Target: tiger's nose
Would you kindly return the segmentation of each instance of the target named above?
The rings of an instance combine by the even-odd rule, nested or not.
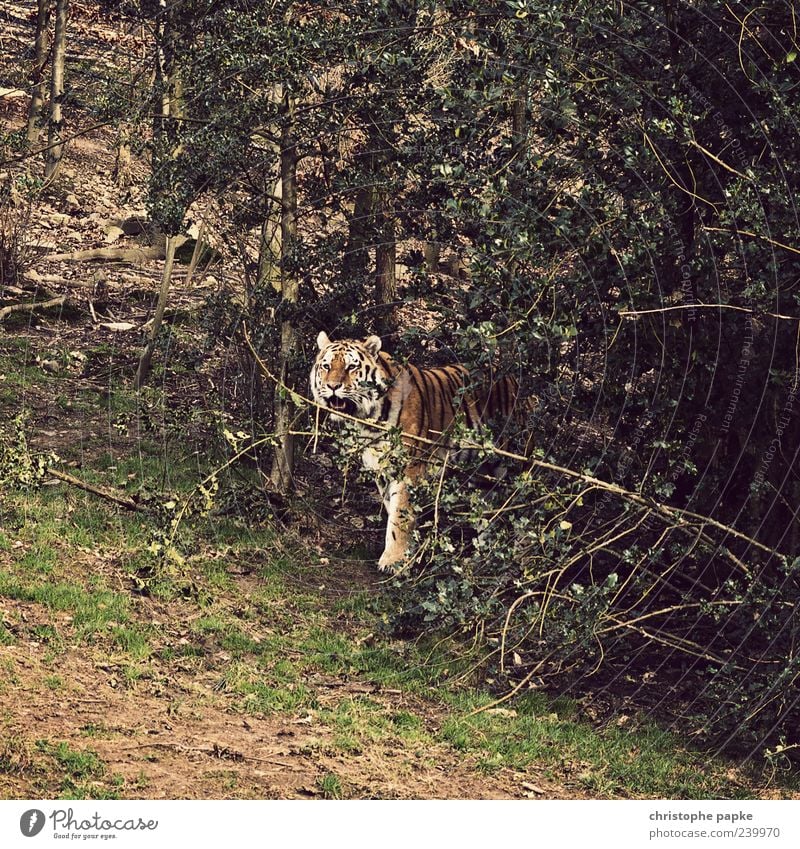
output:
[[[342,384],[343,383],[328,383],[329,388],[334,392],[340,388],[341,388]]]

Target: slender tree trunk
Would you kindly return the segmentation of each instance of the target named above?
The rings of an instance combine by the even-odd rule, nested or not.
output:
[[[291,432],[291,401],[283,388],[290,379],[289,366],[296,346],[297,334],[292,318],[281,321],[280,346],[278,357],[278,374],[280,385],[276,387],[274,403],[274,422],[277,441],[270,476],[271,483],[275,490],[285,494],[291,489],[293,481],[295,439]],[[280,281],[282,301],[297,304],[300,281],[288,273],[287,264],[297,238],[297,197],[296,176],[297,154],[291,119],[291,102],[288,94],[284,94],[284,111],[285,123],[281,139],[280,162],[282,210],[281,219],[281,268]]]
[[[359,155],[360,183],[356,191],[353,212],[349,222],[348,239],[345,249],[342,265],[342,284],[349,289],[356,280],[365,283],[368,278],[368,249],[374,243],[376,207],[379,201],[376,190],[376,176],[379,166],[381,137],[373,122],[368,125],[364,152]]]
[[[27,141],[30,146],[37,145],[39,135],[42,111],[45,97],[45,68],[48,56],[48,35],[51,0],[38,0],[35,43],[35,55],[33,72],[31,76],[32,87],[27,122]]]
[[[520,85],[514,96],[511,105],[512,133],[512,144],[514,155],[517,156],[523,153],[527,140],[527,111],[528,89],[527,83]]]
[[[50,180],[55,177],[63,154],[63,134],[62,101],[64,93],[64,75],[66,40],[66,31],[68,12],[68,0],[56,0],[55,26],[52,63],[50,99],[50,116],[48,130],[48,148],[45,167],[45,179]]]
[[[680,52],[680,41],[677,28],[677,24],[675,4],[674,0],[665,0],[662,4],[664,13],[665,24],[670,45],[670,50],[673,62],[678,61]]]
[[[394,218],[389,208],[388,198],[382,193],[378,203],[377,228],[378,241],[376,245],[376,299],[378,304],[387,308],[380,312],[376,330],[380,333],[392,332],[396,327],[396,309],[392,306],[397,299],[396,258],[396,239]]]
[[[257,282],[257,291],[265,286],[269,286],[277,292],[281,291],[280,271],[281,249],[281,216],[270,212],[262,221],[258,263]],[[272,191],[272,202],[277,201],[282,206],[282,197],[283,179],[279,177]],[[281,152],[276,147],[276,153],[279,157]]]
[[[116,186],[121,189],[128,188],[132,183],[132,168],[130,142],[130,125],[124,121],[119,124],[117,132],[116,153],[113,175]]]
[[[438,272],[441,252],[440,244],[436,242],[425,242],[423,249],[424,257],[425,267],[428,272],[434,273]]]
[[[345,248],[342,263],[342,284],[348,288],[355,280],[367,278],[368,260],[368,254],[367,247],[369,230],[371,229],[373,214],[373,187],[371,183],[372,177],[365,174],[363,179],[371,181],[369,185],[362,185],[357,189],[354,204],[353,212],[349,222],[348,238]]]
[[[175,251],[175,236],[167,236],[166,247],[166,259],[157,303],[147,343],[140,358],[134,382],[134,388],[137,392],[145,383],[149,374],[153,354],[165,311],[171,282]]]
[[[195,273],[200,261],[203,252],[206,230],[206,224],[205,220],[201,220],[199,226],[195,243],[183,284],[184,290],[188,291],[191,287]]]
[[[159,163],[177,156],[177,145],[169,134],[170,125],[165,119],[183,117],[182,112],[183,105],[180,98],[181,89],[178,71],[175,66],[173,44],[174,35],[167,9],[166,0],[159,0],[160,13],[156,20],[156,40],[157,50],[156,73],[156,91],[158,95],[154,110],[153,125],[154,149],[153,168],[158,167]],[[172,229],[173,221],[166,235],[166,258],[157,302],[149,337],[141,356],[134,381],[134,388],[138,391],[146,382],[149,374],[152,357],[166,308],[171,285],[176,245],[177,230]],[[174,122],[171,126],[174,132],[177,126]]]
[[[155,139],[163,135],[165,128],[165,119],[170,115],[169,78],[169,25],[166,0],[159,0],[159,13],[156,18],[155,25],[156,58],[154,73],[154,90],[158,96],[154,104],[153,115],[153,134]]]
[[[527,79],[523,79],[512,93],[510,105],[511,131],[511,154],[507,182],[507,190],[510,196],[518,198],[523,197],[525,193],[525,184],[524,169],[519,166],[525,160],[528,143],[528,121],[527,117],[529,84]],[[507,263],[508,273],[515,276],[518,272],[519,264],[512,256]]]
[[[267,210],[262,221],[260,237],[257,274],[255,282],[248,294],[248,309],[264,329],[263,336],[267,342],[267,355],[275,370],[279,369],[278,356],[280,345],[279,333],[272,334],[275,327],[274,315],[264,314],[264,299],[271,300],[274,293],[280,294],[282,290],[281,276],[283,190],[283,180],[280,172],[271,185],[264,184],[264,194],[267,200]],[[275,421],[275,411],[276,387],[270,383],[268,387],[264,385],[264,377],[257,363],[248,354],[247,361],[251,375],[251,406],[256,417]],[[282,103],[283,95],[281,85],[273,85],[270,96],[274,103]],[[270,145],[280,170],[281,154],[280,140]],[[274,461],[274,453],[270,462]]]

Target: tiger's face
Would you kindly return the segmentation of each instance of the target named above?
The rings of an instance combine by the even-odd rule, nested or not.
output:
[[[328,408],[333,414],[334,419],[341,418],[335,413],[343,413],[360,418],[368,419],[376,417],[380,408],[382,398],[388,387],[388,374],[378,355],[382,340],[377,336],[371,336],[363,340],[344,339],[332,342],[324,331],[317,336],[319,351],[310,374],[311,391],[316,402]]]

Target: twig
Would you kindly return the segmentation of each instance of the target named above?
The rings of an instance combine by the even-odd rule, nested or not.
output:
[[[176,237],[168,234],[166,244],[166,258],[154,316],[147,343],[140,357],[134,381],[134,389],[138,392],[146,381],[150,370],[151,361],[160,328],[167,305],[167,301],[172,281],[172,274],[176,245]]]
[[[440,500],[443,487],[445,473],[450,454],[449,449],[445,455],[442,466],[437,489],[434,502],[434,533],[438,533]]]
[[[527,684],[531,681],[538,672],[543,664],[541,660],[516,686],[502,696],[490,703],[479,707],[466,714],[464,718],[469,718],[493,708],[511,699],[515,695]]]
[[[760,7],[753,8],[743,18],[739,18],[731,7],[727,2],[725,6],[727,10],[731,15],[740,25],[740,30],[737,47],[738,51],[739,64],[743,74],[750,83],[756,84],[756,81],[752,79],[745,68],[743,57],[743,51],[742,46],[745,33],[752,37],[755,42],[765,54],[770,61],[772,58],[760,42],[747,27],[747,19],[753,14],[760,11]]]
[[[691,191],[676,180],[662,160],[656,148],[649,135],[643,127],[641,127],[645,140],[652,151],[659,165],[670,181],[681,191],[688,195],[693,199],[701,201],[709,206],[716,211],[717,209],[717,204]]]
[[[779,247],[796,254],[800,254],[800,249],[794,247],[754,232],[736,229],[731,230],[723,228],[713,227],[702,225],[702,229],[708,232],[714,232],[725,233],[731,235],[745,236],[762,240],[776,247]]]
[[[692,138],[688,139],[688,143],[694,146],[711,159],[725,169],[743,179],[752,182],[752,178],[740,172],[726,163]]]
[[[701,608],[705,606],[737,606],[742,603],[738,600],[713,600],[715,601],[692,602],[672,605],[658,610],[648,612],[628,621],[624,621],[615,616],[608,615],[607,618],[611,620],[614,624],[599,629],[594,633],[599,634],[608,633],[623,628],[630,628],[642,621],[658,616],[670,614],[678,611],[692,609]]]
[[[639,633],[646,638],[653,641],[698,658],[720,664],[726,664],[726,659],[710,653],[708,650],[689,640],[677,637],[676,635],[671,635],[667,638],[635,625],[623,623],[628,629]],[[610,620],[615,618],[609,616]]]
[[[221,759],[226,759],[226,753],[231,761],[245,761],[261,763],[268,763],[288,768],[292,768],[296,765],[273,758],[267,758],[252,756],[236,751],[228,751],[222,747],[216,747],[206,748],[186,746],[175,743],[154,741],[147,743],[124,747],[126,751],[155,748],[165,749],[187,754],[201,754]]]
[[[202,253],[203,245],[203,241],[205,237],[206,225],[205,220],[201,220],[198,231],[198,233],[190,261],[189,265],[187,269],[184,281],[184,285],[187,290],[190,286]]]
[[[634,317],[643,315],[664,313],[683,310],[706,309],[722,309],[740,312],[753,315],[766,316],[782,320],[800,321],[800,316],[795,316],[780,314],[769,312],[759,312],[754,309],[731,304],[721,304],[692,303],[688,304],[673,305],[665,307],[642,310],[631,310],[619,311],[617,314],[621,317]]]
[[[650,516],[651,510],[646,509],[634,524],[630,525],[615,535],[609,537],[619,526],[620,522],[600,540],[588,548],[582,550],[563,565],[552,578],[548,579],[545,596],[541,606],[539,634],[542,635],[548,608],[552,597],[557,589],[559,580],[563,577],[569,568],[583,558],[591,555],[596,551],[615,542],[640,528]]]
[[[519,605],[530,598],[544,594],[543,590],[531,591],[525,593],[514,600],[508,609],[501,632],[501,638],[499,651],[500,653],[500,669],[501,673],[505,672],[505,660],[507,635],[510,627],[510,623],[513,612]]]

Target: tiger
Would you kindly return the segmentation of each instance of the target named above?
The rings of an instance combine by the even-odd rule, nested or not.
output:
[[[485,424],[491,419],[509,419],[514,411],[519,389],[517,379],[508,376],[489,381],[479,391],[473,391],[469,371],[461,364],[429,368],[395,362],[383,349],[380,336],[332,341],[323,330],[317,337],[318,352],[310,373],[310,386],[314,401],[340,423],[347,417],[355,418],[364,443],[361,460],[365,470],[376,473],[378,488],[387,516],[384,547],[377,566],[383,572],[396,572],[406,560],[415,524],[408,490],[427,473],[433,461],[445,458],[452,447],[447,444],[447,436],[458,416],[470,430]],[[405,458],[403,471],[392,471],[386,461],[390,446],[389,431],[401,432]]]

